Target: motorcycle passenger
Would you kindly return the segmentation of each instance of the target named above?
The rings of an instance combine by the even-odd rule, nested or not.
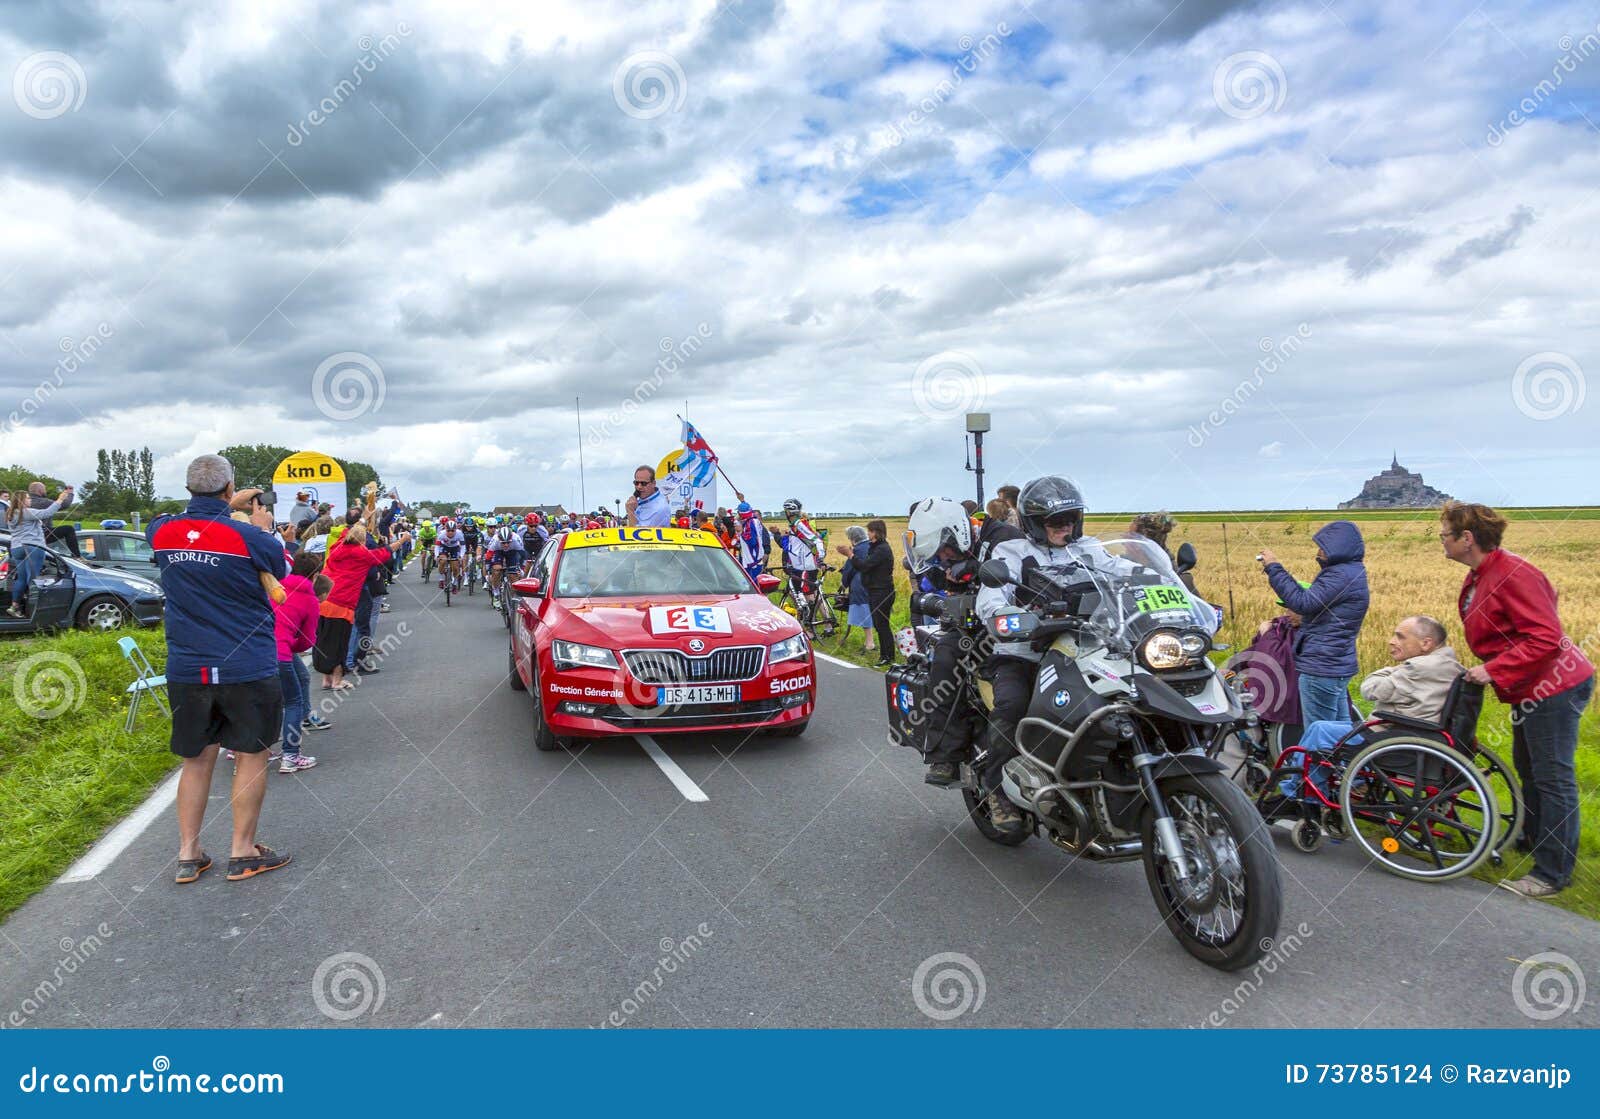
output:
[[[1032,649],[1030,642],[995,642],[986,669],[993,687],[994,708],[991,713],[989,741],[979,760],[982,788],[988,792],[987,806],[992,824],[999,830],[1014,831],[1022,828],[1021,816],[1000,788],[1003,764],[1016,756],[1016,729],[1028,706],[1041,653]],[[1044,476],[1028,482],[1019,492],[1018,512],[1022,537],[994,545],[990,559],[1004,561],[1011,579],[1020,582],[1028,568],[1065,565],[1075,559],[1069,546],[1082,537],[1086,505],[1078,486],[1063,476]],[[986,624],[1001,611],[1016,605],[1018,586],[1010,583],[1000,588],[983,587],[977,595],[977,612]]]
[[[983,645],[961,622],[972,613],[976,586],[976,538],[969,515],[963,506],[947,498],[926,498],[912,507],[905,536],[905,558],[913,577],[926,577],[945,597],[944,610],[936,620],[940,627],[929,657],[928,698],[933,705],[926,722],[925,762],[928,766],[925,783],[946,788],[959,779],[959,764],[970,752],[972,713],[966,700],[966,680],[982,665]]]
[[[1023,539],[1023,532],[1008,520],[1011,507],[1000,497],[989,500],[985,507],[986,516],[982,523],[975,548],[977,560],[981,563],[991,558],[994,547],[1008,540]]]

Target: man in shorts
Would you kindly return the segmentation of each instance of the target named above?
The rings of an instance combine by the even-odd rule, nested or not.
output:
[[[287,573],[283,544],[271,535],[272,509],[255,501],[260,490],[235,491],[233,466],[220,455],[201,455],[188,465],[185,484],[192,497],[184,512],[155,518],[147,529],[166,594],[167,687],[172,709],[171,751],[183,758],[177,796],[180,845],[176,883],[193,883],[213,862],[200,846],[200,835],[219,748],[234,752],[236,765],[230,797],[233,829],[227,879],[236,882],[287,865],[291,858],[256,841],[256,832],[265,791],[269,749],[281,733],[282,693],[278,675],[274,610],[262,574],[281,580]],[[235,510],[249,514],[249,522],[230,519]]]

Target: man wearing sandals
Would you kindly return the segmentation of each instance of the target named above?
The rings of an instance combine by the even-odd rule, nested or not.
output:
[[[275,615],[263,580],[287,575],[283,545],[271,535],[272,509],[255,502],[258,490],[235,491],[233,466],[219,455],[201,455],[188,465],[185,484],[192,497],[183,513],[155,518],[148,529],[166,595],[167,684],[172,708],[171,750],[183,759],[177,795],[180,847],[176,883],[193,883],[213,864],[199,840],[219,748],[236,754],[231,796],[233,827],[227,879],[240,880],[284,866],[291,858],[255,841],[264,796],[269,749],[279,736],[283,703],[276,659]],[[248,522],[230,519],[235,510],[250,514]]]

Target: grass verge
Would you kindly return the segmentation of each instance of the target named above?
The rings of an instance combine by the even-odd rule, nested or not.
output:
[[[134,676],[116,644],[118,634],[94,634],[73,631],[0,643],[0,811],[0,920],[53,880],[107,830],[141,802],[178,761],[168,750],[170,724],[154,702],[142,703],[134,733],[123,733],[128,703],[123,692]],[[160,630],[133,633],[159,673],[167,653]]]

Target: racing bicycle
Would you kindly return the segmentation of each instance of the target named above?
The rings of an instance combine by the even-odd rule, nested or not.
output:
[[[805,594],[781,567],[768,570],[784,579],[784,585],[778,601],[779,608],[795,616],[810,639],[814,640],[819,636],[832,637],[837,631],[837,616],[829,599],[822,589],[826,575],[836,569],[824,563],[817,571],[810,594]]]

